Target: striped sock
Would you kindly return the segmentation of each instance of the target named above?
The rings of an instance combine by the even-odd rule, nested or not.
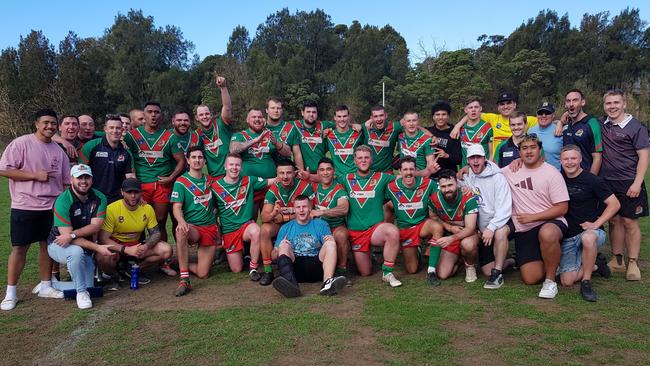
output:
[[[189,270],[185,269],[180,269],[180,279],[183,281],[189,281]]]
[[[252,270],[256,270],[258,267],[258,263],[253,261],[250,261],[249,265],[249,269]]]
[[[272,259],[270,258],[263,258],[264,271],[268,273],[272,273]]]
[[[393,262],[387,261],[385,260],[382,265],[383,275],[386,275],[393,272],[395,263]]]

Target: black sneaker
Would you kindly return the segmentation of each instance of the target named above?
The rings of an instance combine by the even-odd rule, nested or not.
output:
[[[504,281],[502,273],[498,270],[494,268],[491,270],[491,274],[489,278],[485,283],[483,287],[483,288],[488,289],[497,289],[501,287],[503,285]]]
[[[580,289],[580,293],[581,293],[583,299],[590,302],[596,302],[597,300],[597,295],[593,290],[591,286],[591,282],[588,280],[585,280],[581,281]]]
[[[249,277],[251,281],[260,281],[260,280],[262,277],[258,271],[256,270],[258,269],[251,269],[249,273]]]
[[[265,272],[262,276],[260,280],[259,279],[259,284],[263,286],[267,286],[271,284],[274,280],[274,276],[272,272]]]
[[[277,278],[272,282],[273,287],[285,297],[290,298],[301,296],[301,292],[298,286],[281,276]]]
[[[344,276],[336,276],[338,277],[333,277],[326,280],[323,284],[320,290],[320,295],[331,296],[336,294],[342,289],[346,286],[347,280]]]
[[[598,252],[597,257],[595,263],[597,266],[596,272],[600,275],[605,278],[610,278],[612,273],[607,263],[607,259],[604,254]]]
[[[442,285],[435,271],[433,271],[427,273],[427,279],[431,285],[436,286]]]

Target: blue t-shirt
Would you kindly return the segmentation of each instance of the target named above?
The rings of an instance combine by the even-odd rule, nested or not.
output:
[[[296,256],[318,256],[321,248],[324,243],[323,237],[331,234],[329,226],[325,221],[319,218],[315,218],[305,225],[298,224],[295,219],[292,220],[282,226],[278,233],[275,245],[277,248],[285,238],[291,242],[293,251]]]
[[[541,128],[538,124],[532,127],[528,130],[528,134],[536,134],[542,142],[545,155],[545,161],[553,166],[560,171],[561,166],[560,163],[560,151],[563,146],[563,138],[554,135],[555,126],[556,122],[555,121],[545,128]]]

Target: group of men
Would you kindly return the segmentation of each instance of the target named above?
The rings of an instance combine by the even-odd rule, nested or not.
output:
[[[496,289],[503,285],[503,271],[518,266],[524,284],[544,283],[538,296],[551,299],[557,295],[556,275],[566,287],[580,281],[582,298],[596,302],[597,296],[590,284],[593,271],[609,278],[611,269],[626,272],[627,280],[640,280],[638,260],[640,240],[639,218],[648,215],[647,195],[643,181],[648,163],[648,132],[644,125],[625,112],[625,94],[609,90],[604,97],[604,121],[584,113],[585,99],[580,90],[569,90],[565,99],[566,113],[556,122],[554,105],[542,102],[534,118],[518,111],[513,93],[503,93],[496,102],[499,114],[483,113],[480,98],[468,98],[463,117],[454,127],[449,123],[451,108],[447,102],[436,102],[432,108],[433,127],[423,129],[417,113],[409,111],[399,120],[390,120],[382,106],[372,107],[369,120],[353,125],[347,106],[336,107],[333,121],[319,120],[317,103],[304,103],[301,120],[284,121],[281,99],[269,98],[265,110],[251,108],[246,115],[247,129],[237,132],[232,129],[232,107],[225,79],[217,76],[223,106],[217,119],[206,105],[197,106],[193,115],[180,109],[171,116],[172,129],[164,129],[161,106],[153,101],[127,115],[107,115],[103,135],[81,125],[82,116],[62,116],[59,121],[55,112],[44,108],[35,114],[36,133],[20,137],[8,145],[0,160],[0,175],[8,177],[12,199],[11,222],[12,251],[9,257],[7,291],[1,310],[12,310],[17,304],[16,287],[30,243],[40,242],[39,263],[41,282],[34,290],[40,297],[61,298],[63,286],[53,278],[53,261],[67,265],[79,308],[92,307],[89,290],[97,280],[107,279],[114,290],[133,264],[181,277],[174,294],[181,297],[192,290],[190,274],[202,279],[209,276],[218,248],[222,247],[231,272],[248,271],[250,279],[290,297],[301,295],[300,282],[323,282],[319,294],[332,296],[351,284],[348,263],[349,252],[359,275],[370,276],[378,254],[371,247],[382,247],[382,280],[394,288],[402,285],[393,272],[399,255],[407,273],[417,273],[423,256],[428,256],[427,279],[434,286],[464,267],[466,282],[477,281],[477,268],[487,278],[483,288]],[[605,243],[604,223],[609,222],[613,256],[610,262],[597,250]],[[174,250],[167,240],[166,221],[171,212],[178,272],[170,265]],[[514,258],[508,258],[511,239],[515,245]],[[196,262],[190,259],[190,247],[196,246]],[[146,276],[139,277],[140,284],[150,282]],[[192,116],[198,127],[190,128]],[[277,277],[271,265],[276,261]]]

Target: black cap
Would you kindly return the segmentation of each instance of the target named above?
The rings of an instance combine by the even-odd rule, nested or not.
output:
[[[540,114],[541,111],[546,111],[550,113],[554,113],[555,111],[554,105],[552,103],[546,102],[544,102],[538,107],[537,114]]]
[[[496,102],[498,104],[502,102],[509,101],[514,101],[516,102],[517,100],[514,94],[515,93],[510,92],[506,91],[508,92],[502,92],[499,96]]]
[[[444,101],[438,101],[433,104],[431,111],[432,116],[434,114],[438,111],[445,111],[449,114],[451,114],[451,107],[448,102]]]
[[[123,181],[121,188],[123,192],[131,192],[133,191],[140,192],[142,191],[141,186],[141,184],[139,180],[135,178],[128,178]]]

